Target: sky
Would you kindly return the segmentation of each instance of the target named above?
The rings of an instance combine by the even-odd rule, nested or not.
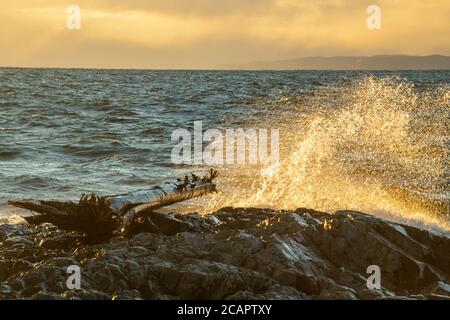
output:
[[[115,68],[185,68],[189,69],[218,67],[255,61],[269,61],[314,56],[396,54],[424,55],[433,54],[450,55],[450,1],[445,0],[221,0],[15,0],[2,3],[0,14],[0,66]],[[370,14],[366,12],[368,5],[377,5],[381,11],[381,29],[368,30],[366,22]],[[74,19],[66,10],[71,5],[77,5],[81,11],[81,29],[67,29],[67,19]]]

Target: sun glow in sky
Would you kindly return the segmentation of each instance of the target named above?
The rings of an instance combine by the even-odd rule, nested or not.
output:
[[[0,66],[62,67],[135,68],[214,68],[226,65],[259,60],[277,60],[313,56],[396,54],[450,54],[450,18],[450,2],[446,0],[314,0],[94,0],[15,0],[2,3],[0,14]],[[366,25],[367,16],[366,9],[371,4],[377,4],[381,10],[381,30],[369,30]],[[70,4],[81,7],[81,30],[69,30],[66,26],[68,15],[65,11]]]

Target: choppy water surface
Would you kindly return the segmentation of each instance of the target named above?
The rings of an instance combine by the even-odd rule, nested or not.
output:
[[[279,172],[271,177],[260,176],[258,167],[246,165],[228,165],[220,168],[219,189],[223,192],[178,208],[183,211],[195,210],[209,212],[223,206],[266,206],[283,209],[306,207],[323,210],[354,209],[450,230],[448,203],[449,197],[448,135],[449,129],[450,71],[404,72],[251,72],[66,70],[20,69],[0,69],[0,214],[7,217],[15,212],[3,204],[9,199],[26,198],[60,198],[76,199],[82,193],[94,191],[104,194],[123,192],[147,187],[193,171],[201,171],[202,166],[175,166],[170,161],[172,131],[177,128],[192,129],[194,120],[202,120],[204,128],[280,128],[281,165]]]

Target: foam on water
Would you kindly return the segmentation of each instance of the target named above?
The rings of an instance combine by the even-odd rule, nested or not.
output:
[[[237,170],[226,170],[222,183],[230,186],[228,190],[210,200],[205,210],[212,211],[224,206],[267,207],[286,209],[305,207],[329,211],[344,209],[351,209],[374,213],[396,220],[450,230],[448,199],[448,142],[450,90],[448,86],[440,86],[433,89],[420,92],[409,82],[396,77],[375,78],[367,76],[353,83],[326,88],[318,98],[300,101],[297,115],[281,116],[270,125],[282,127],[281,162],[279,173],[269,176],[260,176],[258,171],[243,167]]]

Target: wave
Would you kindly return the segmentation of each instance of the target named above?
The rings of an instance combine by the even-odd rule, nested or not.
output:
[[[417,90],[412,83],[397,77],[375,78],[371,76],[366,76],[353,83],[326,88],[322,92],[298,101],[296,112],[272,113],[273,120],[266,119],[265,127],[280,127],[280,167],[278,172],[271,176],[262,176],[259,171],[245,166],[237,170],[230,170],[224,167],[222,178],[219,182],[224,186],[224,192],[208,200],[204,212],[211,212],[223,206],[266,207],[281,209],[305,207],[328,211],[347,209],[369,212],[387,217],[450,230],[448,191],[447,175],[450,90],[448,86],[429,88],[424,91]],[[277,109],[284,106],[274,105]]]
[[[14,183],[14,185],[24,187],[28,189],[40,189],[57,186],[61,184],[60,180],[55,178],[35,175],[31,175],[25,174],[27,175],[18,175],[10,178],[10,183]]]

